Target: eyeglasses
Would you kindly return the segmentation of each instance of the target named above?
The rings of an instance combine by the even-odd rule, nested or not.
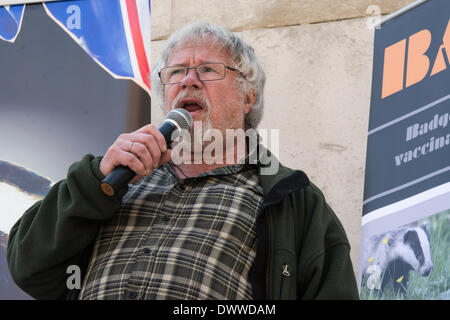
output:
[[[195,69],[199,80],[204,81],[212,81],[224,79],[226,74],[226,69],[237,72],[245,79],[245,76],[238,70],[229,66],[227,66],[221,63],[208,63],[192,67],[174,66],[167,67],[160,70],[159,75],[162,84],[176,84],[181,83],[188,73],[190,69]]]

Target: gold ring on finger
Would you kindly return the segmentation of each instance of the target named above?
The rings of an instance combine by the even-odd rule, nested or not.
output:
[[[132,153],[131,152],[131,149],[134,142],[132,141],[131,141],[128,146],[128,152]]]

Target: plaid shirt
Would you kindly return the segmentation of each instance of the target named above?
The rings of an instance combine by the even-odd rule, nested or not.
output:
[[[239,164],[218,168],[204,173],[194,178],[179,180],[168,163],[152,172],[151,176],[132,186],[124,198],[121,210],[102,226],[97,239],[79,298],[84,299],[252,299],[252,290],[248,275],[256,254],[256,219],[263,201],[263,191],[258,178],[256,166]]]

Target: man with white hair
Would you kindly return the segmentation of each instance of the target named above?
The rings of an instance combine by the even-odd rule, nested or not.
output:
[[[103,157],[86,156],[70,168],[66,179],[53,186],[46,198],[29,209],[11,230],[8,248],[8,260],[12,276],[20,287],[36,298],[113,299],[358,299],[358,293],[350,256],[350,248],[344,229],[320,192],[302,171],[289,169],[279,164],[277,159],[259,143],[259,136],[254,132],[262,117],[265,74],[252,48],[235,34],[213,24],[195,23],[178,30],[166,42],[152,75],[153,92],[162,97],[164,113],[177,108],[187,109],[195,122],[192,134],[199,128],[203,133],[200,140],[177,140],[170,149],[155,125],[148,125],[132,133],[120,135]],[[111,198],[101,192],[99,182],[119,165],[127,166],[138,174],[130,183]],[[74,265],[80,267],[82,280],[79,288],[71,288],[66,268]],[[207,154],[203,151],[214,142],[205,138],[211,130],[215,130],[215,140],[220,135],[226,138],[222,146]],[[227,139],[227,130],[253,132],[245,137],[243,154],[233,136]],[[272,167],[277,163],[275,172],[266,169]],[[181,161],[174,161],[181,154]]]

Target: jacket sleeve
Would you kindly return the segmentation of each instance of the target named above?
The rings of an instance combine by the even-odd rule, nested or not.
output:
[[[344,229],[336,215],[326,202],[321,192],[313,184],[309,188],[313,189],[305,199],[306,205],[310,212],[310,216],[307,220],[305,234],[304,243],[298,268],[300,276],[298,286],[300,298],[305,299],[326,299],[330,300],[343,299],[359,299],[355,275],[350,256],[350,246]]]
[[[17,285],[33,297],[37,299],[60,299],[65,297],[68,293],[66,282],[69,275],[67,268],[72,265],[80,266],[86,254],[86,249],[94,243],[101,221],[108,219],[120,208],[121,199],[127,190],[121,190],[117,196],[109,197],[102,192],[98,184],[103,177],[99,169],[100,157],[95,158],[91,155],[87,155],[80,161],[75,163],[69,168],[67,178],[54,185],[43,200],[39,201],[27,210],[10,231],[7,250],[7,259],[10,272]]]

